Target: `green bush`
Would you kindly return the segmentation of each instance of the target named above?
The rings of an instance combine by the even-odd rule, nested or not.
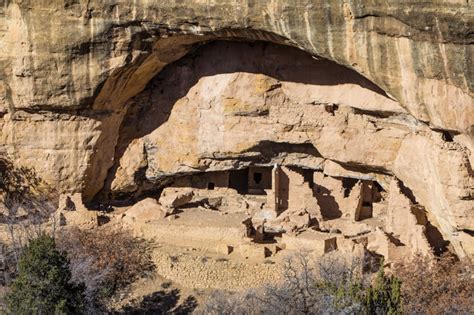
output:
[[[382,314],[395,315],[402,314],[401,289],[401,281],[395,276],[390,276],[386,275],[383,269],[383,266],[381,266],[373,285],[367,288],[366,297],[366,306],[368,314]]]
[[[83,309],[83,293],[84,289],[83,285],[76,285],[71,282],[71,273],[69,269],[69,262],[65,254],[57,251],[54,239],[47,235],[42,235],[37,238],[30,241],[24,249],[19,261],[17,278],[12,282],[11,291],[7,296],[7,306],[10,312],[14,314],[73,314],[81,313]]]

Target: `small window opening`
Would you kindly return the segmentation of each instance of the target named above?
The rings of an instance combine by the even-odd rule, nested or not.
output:
[[[215,188],[215,184],[213,182],[209,182],[207,186],[208,190],[214,190]]]
[[[442,140],[448,142],[453,142],[453,138],[451,134],[449,133],[450,132],[444,131],[442,133]]]
[[[334,104],[328,104],[323,107],[325,107],[325,111],[333,115],[333,116],[335,115],[335,111],[339,110],[338,109],[338,105]]]
[[[372,206],[371,202],[363,202],[362,206],[365,207],[371,207]]]
[[[256,172],[253,175],[253,179],[256,184],[259,184],[262,180],[262,173]]]

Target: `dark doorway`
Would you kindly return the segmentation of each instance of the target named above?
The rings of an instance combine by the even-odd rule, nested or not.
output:
[[[303,169],[302,173],[304,180],[305,183],[308,183],[309,188],[313,188],[314,184],[313,179],[314,172],[313,170]]]
[[[237,190],[239,194],[247,194],[248,192],[248,169],[245,169],[241,170],[233,170],[229,172],[229,188],[231,188]]]
[[[249,174],[248,177],[250,180],[248,183],[248,193],[251,194],[262,195],[266,194],[265,190],[272,189],[272,168],[268,167],[251,167],[247,170]]]
[[[279,187],[277,204],[278,206],[278,212],[279,214],[283,212],[288,209],[289,205],[289,178],[287,174],[283,171],[280,168],[278,177],[279,179]]]
[[[253,179],[256,184],[260,184],[260,183],[262,180],[262,173],[256,172],[253,175]]]

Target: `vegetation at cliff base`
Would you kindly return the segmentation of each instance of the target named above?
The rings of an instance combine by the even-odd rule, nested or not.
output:
[[[84,286],[79,284],[74,284],[71,280],[71,272],[69,268],[69,262],[65,253],[58,251],[54,239],[47,235],[42,235],[37,238],[30,240],[23,252],[20,258],[18,266],[18,275],[11,285],[11,291],[7,296],[7,306],[10,314],[61,314],[82,313],[84,305]]]
[[[381,265],[376,277],[372,282],[371,275],[363,272],[365,261],[358,259],[347,259],[341,256],[329,255],[322,257],[315,262],[310,260],[306,253],[298,253],[293,256],[288,257],[285,264],[283,282],[255,290],[250,290],[241,294],[235,294],[216,291],[199,311],[203,314],[393,314],[402,314],[401,287],[397,277],[385,274]]]
[[[383,263],[371,256],[355,257],[334,254],[328,254],[315,260],[306,252],[296,252],[284,261],[282,281],[255,288],[239,293],[216,290],[198,305],[196,300],[191,296],[179,305],[179,290],[160,290],[148,296],[137,298],[117,312],[175,311],[182,314],[303,314],[469,314],[474,304],[472,274],[473,266],[470,261],[459,260],[455,256],[429,257],[418,256],[402,264],[393,266],[390,272],[385,271]],[[153,269],[150,258],[148,245],[124,231],[101,230],[99,234],[74,229],[61,233],[57,240],[44,234],[29,241],[23,249],[18,264],[18,271],[6,298],[7,314],[92,314],[107,313],[111,311],[108,302],[120,290]]]

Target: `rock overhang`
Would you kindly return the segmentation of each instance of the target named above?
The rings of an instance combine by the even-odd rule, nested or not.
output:
[[[280,1],[268,3],[221,1],[217,4],[210,5],[195,1],[184,5],[176,0],[157,4],[140,0],[133,4],[95,1],[60,2],[54,1],[6,1],[0,11],[0,19],[6,22],[0,32],[0,40],[5,44],[0,52],[1,77],[0,106],[2,112],[2,147],[19,166],[33,167],[54,186],[63,191],[84,191],[87,200],[100,190],[109,169],[113,163],[120,126],[131,99],[143,91],[149,82],[169,64],[189,54],[195,47],[219,39],[250,41],[260,40],[292,46],[351,68],[377,84],[409,113],[384,122],[382,129],[374,132],[374,136],[382,134],[395,122],[405,121],[409,130],[424,129],[422,138],[412,135],[402,144],[403,154],[392,159],[397,176],[412,187],[418,187],[417,194],[424,204],[428,203],[443,224],[446,236],[466,227],[466,223],[458,223],[473,202],[468,191],[472,183],[472,135],[474,112],[470,61],[472,57],[472,4],[465,1],[389,6],[383,3],[306,1],[295,3]],[[463,143],[456,154],[446,153],[446,145],[436,137],[439,130],[453,134],[456,143]],[[368,156],[363,164],[347,154],[333,159],[345,166],[374,164],[378,157]],[[386,115],[377,106],[361,114]],[[448,175],[450,165],[462,165],[456,175]],[[332,149],[320,145],[316,148],[328,156]],[[42,166],[37,163],[38,155],[45,157]],[[420,166],[412,167],[414,155]],[[67,139],[70,128],[73,132],[73,140]],[[407,134],[403,130],[396,137],[404,138]],[[375,124],[367,121],[364,129]],[[432,199],[433,190],[440,198]],[[38,133],[45,136],[36,142]],[[458,209],[450,215],[452,206]]]

